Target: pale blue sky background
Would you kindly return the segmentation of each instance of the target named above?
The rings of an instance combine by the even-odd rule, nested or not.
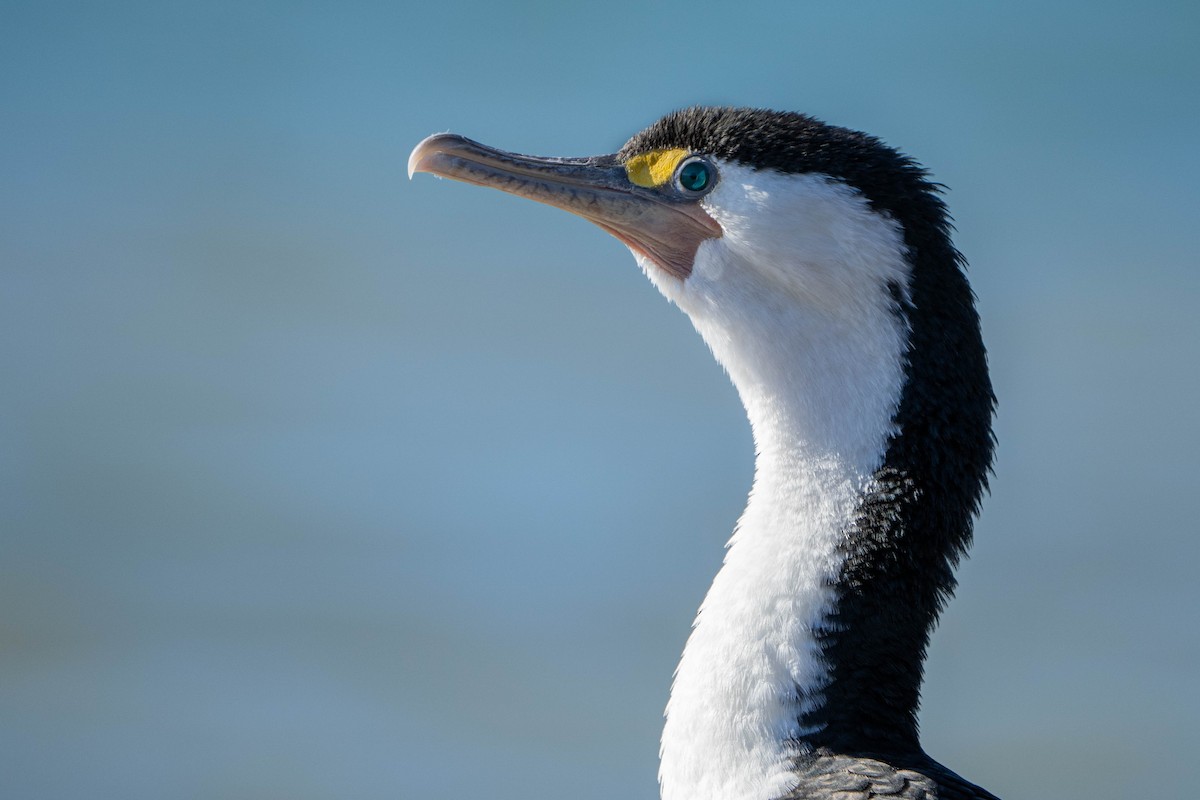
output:
[[[698,102],[795,108],[874,133],[926,162],[946,185],[980,304],[1000,405],[997,473],[959,593],[933,643],[922,719],[929,752],[1005,798],[1183,797],[1195,793],[1200,646],[1197,516],[1200,252],[1200,5],[1180,3],[622,3],[112,4],[2,3],[0,19],[0,797],[398,799],[654,798],[657,737],[672,668],[750,484],[752,443],[734,393],[683,316],[657,296],[619,243],[569,215],[492,192],[403,174],[409,149],[426,134],[450,129],[505,148],[550,155],[607,153],[667,110]]]

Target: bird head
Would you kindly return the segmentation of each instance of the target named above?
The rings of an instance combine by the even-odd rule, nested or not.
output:
[[[919,272],[960,276],[958,257],[949,242],[944,208],[919,165],[866,134],[831,126],[803,114],[749,109],[696,107],[669,114],[630,139],[616,154],[583,158],[540,158],[504,152],[453,134],[438,134],[420,142],[409,159],[409,173],[423,172],[498,189],[564,209],[592,221],[627,245],[654,285],[688,315],[739,388],[753,422],[781,415],[817,421],[830,433],[829,447],[844,449],[853,440],[877,453],[899,402],[906,353],[910,347],[910,313]],[[869,443],[844,426],[862,427],[865,420],[872,430]]]

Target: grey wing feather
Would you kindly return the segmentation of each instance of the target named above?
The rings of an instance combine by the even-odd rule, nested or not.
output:
[[[826,800],[868,800],[872,798],[893,798],[897,800],[934,800],[938,798],[936,782],[917,772],[896,768],[883,762],[863,757],[828,755],[806,760],[797,766],[795,775],[799,782],[785,800]]]
[[[871,757],[823,754],[799,760],[795,768],[796,786],[783,800],[870,800],[875,797],[884,800],[998,800],[993,795],[975,786],[930,759],[921,765],[922,771],[897,767]]]

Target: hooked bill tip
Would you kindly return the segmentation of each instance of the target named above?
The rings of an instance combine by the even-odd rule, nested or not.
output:
[[[419,143],[410,154],[407,164],[407,170],[408,178],[411,180],[417,171],[419,166],[421,145]]]
[[[438,145],[439,140],[461,140],[461,137],[446,133],[437,133],[429,136],[422,140],[412,151],[409,157],[407,165],[408,176],[410,181],[417,172],[428,172],[437,176],[437,171],[429,169],[429,164],[443,151]]]

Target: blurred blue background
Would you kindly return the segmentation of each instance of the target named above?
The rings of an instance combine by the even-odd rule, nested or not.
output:
[[[576,217],[500,194],[404,174],[408,152],[424,135],[450,129],[501,147],[554,156],[609,152],[667,110],[699,102],[797,109],[874,133],[924,161],[945,184],[980,305],[1000,405],[997,471],[960,588],[932,645],[922,720],[929,752],[1005,798],[1182,797],[1193,793],[1200,650],[1197,503],[1200,198],[1200,7],[1195,3],[610,3],[529,2],[506,4],[3,3],[0,19],[0,796],[7,798],[404,798],[654,798],[658,733],[672,669],[751,481],[752,442],[735,395],[686,320],[649,286],[622,245]]]

